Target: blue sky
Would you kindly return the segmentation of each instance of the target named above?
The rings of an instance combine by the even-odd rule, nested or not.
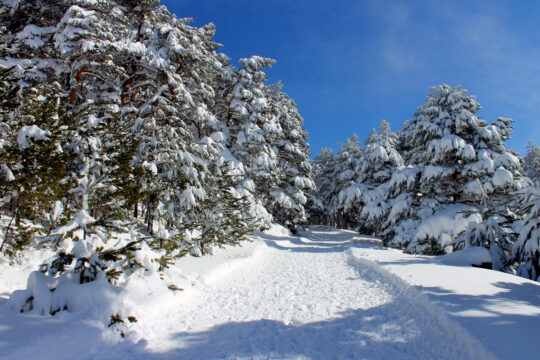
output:
[[[429,0],[332,0],[162,0],[164,4],[179,17],[196,17],[194,25],[201,26],[212,21],[217,27],[216,41],[224,45],[221,50],[231,58],[235,66],[239,58],[259,55],[276,59],[277,63],[267,71],[270,83],[282,80],[286,93],[296,101],[309,134],[312,152],[315,156],[323,147],[336,148],[355,132],[363,142],[371,129],[384,119],[390,122],[394,130],[400,129],[403,121],[410,119],[417,107],[423,104],[429,87],[442,83],[461,85],[475,95],[484,108],[479,115],[490,122],[500,115],[515,119],[513,137],[506,145],[524,155],[528,139],[540,144],[540,0],[505,1],[501,0],[449,1]]]

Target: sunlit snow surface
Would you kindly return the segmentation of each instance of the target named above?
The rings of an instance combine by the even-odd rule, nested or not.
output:
[[[276,359],[476,359],[532,357],[537,351],[536,335],[540,330],[540,284],[507,274],[466,266],[471,263],[485,260],[486,254],[479,248],[438,258],[408,255],[381,247],[380,241],[347,231],[315,227],[292,238],[281,227],[275,227],[242,246],[215,250],[214,256],[181,259],[162,282],[151,274],[136,274],[125,286],[120,299],[127,314],[136,316],[139,322],[130,325],[126,339],[122,340],[115,331],[88,314],[63,312],[53,317],[34,314],[19,314],[9,309],[6,300],[14,289],[24,289],[27,276],[41,260],[37,253],[13,268],[0,259],[0,358],[19,359]],[[173,292],[165,286],[171,282],[185,290]]]

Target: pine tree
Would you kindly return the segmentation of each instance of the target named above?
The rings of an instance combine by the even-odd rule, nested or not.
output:
[[[12,256],[29,244],[33,236],[44,235],[62,221],[61,211],[63,207],[62,198],[69,196],[65,183],[70,157],[62,149],[68,134],[69,118],[64,110],[58,83],[51,86],[41,86],[33,88],[25,88],[21,90],[20,102],[13,111],[3,114],[3,123],[2,145],[0,153],[0,165],[3,169],[6,181],[1,182],[0,191],[5,194],[3,207],[11,217],[10,223],[4,231],[4,236],[0,250]],[[3,102],[8,103],[9,97],[5,97]],[[9,96],[10,92],[3,94]]]
[[[266,140],[272,147],[277,148],[278,165],[280,173],[278,188],[271,193],[272,199],[268,206],[273,216],[274,220],[285,225],[295,233],[298,225],[307,223],[305,208],[308,201],[308,195],[315,187],[311,174],[311,170],[309,146],[307,142],[307,133],[303,128],[303,119],[299,113],[294,101],[281,91],[281,84],[279,83],[272,87],[266,88],[267,100],[269,108],[269,114],[263,127]]]
[[[527,175],[537,186],[540,185],[540,147],[538,146],[531,140],[527,147],[527,152],[524,158],[524,169]]]
[[[226,95],[228,100],[228,108],[225,115],[226,135],[228,139],[227,145],[233,156],[242,162],[247,176],[255,185],[254,192],[264,206],[268,209],[273,200],[272,192],[278,189],[280,178],[280,174],[277,155],[267,139],[273,136],[272,132],[281,131],[269,112],[268,102],[264,93],[264,83],[267,75],[261,70],[274,63],[274,60],[257,56],[239,60],[242,65],[233,78],[233,85],[230,92]]]
[[[247,234],[264,229],[264,223],[245,209],[250,209],[251,203],[248,192],[242,191],[241,183],[243,176],[231,174],[229,164],[225,162],[219,166],[212,163],[211,168],[212,176],[207,190],[208,196],[201,204],[204,210],[197,220],[197,227],[200,231],[200,237],[193,239],[194,245],[193,255],[203,255],[211,252],[212,246],[237,245],[242,241],[248,240]]]
[[[523,221],[519,223],[519,236],[517,242],[513,245],[512,260],[518,265],[517,274],[523,277],[529,278],[533,280],[540,281],[540,188],[536,187],[529,187],[520,191],[519,197],[520,197],[519,205],[521,212],[525,214]]]
[[[304,220],[305,192],[312,189],[307,136],[294,102],[279,91],[273,92],[264,83],[266,76],[262,69],[272,64],[273,60],[257,57],[241,60],[241,69],[231,68],[227,56],[216,52],[220,45],[214,42],[215,26],[211,24],[199,28],[188,25],[193,19],[178,19],[156,0],[9,1],[0,0],[0,58],[7,67],[0,67],[0,176],[7,181],[0,182],[0,206],[17,224],[4,233],[1,249],[12,254],[30,242],[49,245],[59,251],[43,265],[38,278],[46,282],[72,278],[83,283],[106,279],[112,282],[140,268],[162,271],[175,259],[190,252],[202,254],[211,252],[211,247],[237,243],[270,223],[270,216],[265,208],[276,208],[278,191],[297,202],[292,210],[274,212],[280,222],[295,224]],[[33,299],[30,295],[23,310],[32,308]],[[131,237],[121,236],[129,229]],[[282,134],[283,126],[291,133]]]
[[[361,232],[369,234],[381,234],[384,228],[384,224],[390,211],[389,190],[389,181],[395,171],[403,166],[403,159],[399,153],[395,148],[398,143],[398,135],[392,132],[389,123],[384,120],[379,124],[378,133],[374,128],[366,140],[366,147],[363,154],[361,169],[358,181],[362,186],[362,193],[361,197],[355,205],[361,209],[359,229]]]
[[[332,196],[333,186],[334,182],[331,176],[334,172],[334,166],[335,162],[333,150],[328,148],[323,148],[312,162],[313,177],[316,187],[316,189],[311,196],[313,198],[312,205],[309,209],[310,213],[309,219],[312,224],[333,225],[331,222],[331,216],[329,212],[329,206]]]
[[[391,189],[393,202],[389,224],[396,224],[386,232],[386,239],[390,245],[406,247],[408,252],[439,253],[450,250],[452,243],[463,229],[440,229],[436,231],[429,231],[428,224],[432,216],[451,216],[455,220],[465,212],[482,215],[483,209],[494,209],[495,213],[504,216],[508,205],[504,201],[510,192],[521,188],[527,185],[527,181],[522,177],[519,159],[515,154],[506,150],[504,142],[509,136],[511,119],[499,118],[491,125],[475,115],[481,108],[473,96],[467,96],[466,91],[459,87],[453,88],[447,85],[440,85],[432,89],[425,104],[418,109],[412,120],[405,122],[402,134],[403,139],[401,149],[407,164],[412,167],[394,173],[391,182]],[[468,221],[478,221],[478,216],[470,216]],[[491,216],[487,212],[483,218]]]
[[[386,121],[382,119],[377,132],[374,128],[366,140],[366,146],[364,153],[361,171],[360,181],[369,185],[376,186],[386,182],[390,179],[395,168],[402,166],[404,163],[402,157],[396,149],[398,142],[398,135],[391,131],[390,124]]]
[[[335,159],[335,164],[331,178],[334,179],[334,185],[330,193],[329,211],[333,219],[333,223],[338,227],[356,229],[359,224],[360,209],[355,205],[360,198],[362,193],[361,185],[359,185],[358,180],[363,157],[363,149],[360,145],[358,135],[354,134],[351,138],[346,140],[345,144],[339,149]]]

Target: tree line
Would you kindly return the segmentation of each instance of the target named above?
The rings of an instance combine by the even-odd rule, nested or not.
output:
[[[512,119],[501,117],[490,123],[477,116],[482,106],[462,88],[444,84],[432,88],[424,104],[418,108],[411,120],[403,122],[403,129],[392,133],[389,123],[383,120],[377,130],[373,129],[362,147],[356,135],[346,141],[335,155],[328,149],[323,149],[313,161],[314,177],[318,190],[318,205],[310,209],[310,221],[317,223],[353,229],[382,238],[384,245],[402,249],[409,253],[437,255],[473,246],[486,247],[491,255],[493,269],[507,271],[537,280],[540,275],[540,196],[538,172],[540,168],[540,148],[531,142],[524,160],[516,152],[507,149],[505,143],[510,138]]]
[[[0,21],[0,204],[2,215],[1,251],[13,257],[30,245],[56,249],[58,254],[43,265],[41,271],[52,278],[66,272],[75,273],[83,284],[105,274],[110,281],[145,266],[136,253],[149,250],[161,270],[184,254],[202,255],[211,251],[212,246],[237,243],[276,220],[293,230],[306,222],[307,193],[313,190],[307,133],[295,103],[282,90],[281,84],[267,85],[265,71],[275,60],[257,56],[241,59],[239,68],[234,66],[213,40],[216,29],[212,23],[199,28],[189,25],[192,19],[178,19],[156,0],[131,1],[127,0],[24,0],[16,2],[1,1]]]

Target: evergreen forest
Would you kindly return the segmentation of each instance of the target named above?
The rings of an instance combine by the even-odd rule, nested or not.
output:
[[[242,58],[235,67],[213,39],[216,26],[192,27],[192,19],[178,18],[155,0],[0,0],[0,251],[14,260],[30,248],[54,250],[55,255],[40,267],[44,282],[61,279],[82,284],[105,279],[112,284],[143,268],[164,272],[176,260],[185,255],[202,256],[225,244],[237,244],[277,222],[294,233],[311,223],[353,230],[382,239],[384,245],[414,254],[440,255],[472,247],[488,248],[492,261],[484,266],[540,281],[540,147],[531,141],[524,157],[505,146],[511,135],[513,119],[500,117],[490,122],[476,115],[482,106],[461,87],[442,84],[427,90],[426,99],[397,132],[384,119],[363,142],[354,134],[335,152],[325,148],[311,160],[308,135],[298,108],[279,83],[268,84],[266,73],[275,60],[258,56]],[[31,310],[36,299],[29,297],[21,311]],[[51,307],[51,314],[63,309]]]

